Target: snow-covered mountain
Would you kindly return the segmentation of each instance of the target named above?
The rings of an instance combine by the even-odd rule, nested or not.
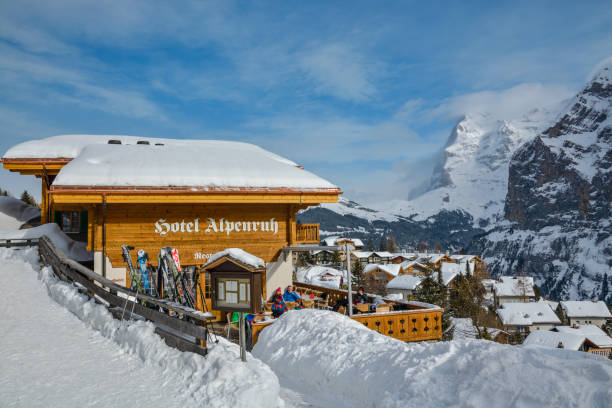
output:
[[[411,246],[423,240],[432,246],[439,242],[444,249],[468,248],[470,252],[481,254],[487,261],[493,274],[517,274],[522,270],[535,276],[544,293],[559,299],[598,297],[612,304],[612,294],[605,294],[605,288],[612,285],[612,58],[603,63],[581,91],[573,98],[560,104],[534,110],[517,119],[498,118],[486,113],[465,115],[452,130],[441,161],[433,172],[428,191],[412,200],[395,200],[370,210],[350,201],[308,210],[302,214],[303,222],[321,222],[323,233],[357,234],[361,237],[393,235],[400,246]]]
[[[505,221],[474,243],[473,248],[483,254],[495,273],[518,272],[522,269],[535,276],[545,292],[559,298],[603,298],[612,304],[612,296],[606,293],[608,284],[603,281],[612,278],[612,58],[605,62],[581,91],[575,96],[561,113],[553,125],[517,150],[510,161],[508,187],[504,210]]]
[[[507,189],[508,169],[511,156],[522,144],[532,139],[554,120],[555,107],[534,109],[523,116],[512,120],[497,118],[487,113],[466,114],[456,125],[452,131],[444,151],[444,158],[436,167],[432,175],[428,191],[413,200],[395,200],[382,207],[386,212],[394,214],[414,215],[414,220],[424,220],[437,214],[442,210],[451,211],[463,211],[471,216],[475,227],[484,227],[501,218]]]

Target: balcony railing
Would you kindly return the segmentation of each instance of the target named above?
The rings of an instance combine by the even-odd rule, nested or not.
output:
[[[297,243],[314,243],[319,244],[319,224],[297,224],[296,229],[296,239]]]

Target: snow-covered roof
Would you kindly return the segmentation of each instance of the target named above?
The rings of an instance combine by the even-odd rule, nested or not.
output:
[[[443,269],[442,274],[442,281],[445,286],[447,286],[459,275],[461,274],[456,271],[451,270],[449,271],[444,271]],[[438,276],[434,274],[434,279]]]
[[[256,269],[265,268],[265,263],[262,259],[243,250],[239,248],[229,248],[222,251],[220,251],[212,255],[204,266],[205,267],[211,264],[224,257],[228,257],[246,266]]]
[[[511,276],[500,276],[500,281],[495,284],[495,292],[498,297],[518,297],[522,296],[529,297],[535,297],[535,293],[533,288],[534,284],[533,277]]]
[[[409,260],[405,261],[400,264],[403,270],[404,269],[411,267],[418,267],[422,269],[427,269],[427,266],[420,262],[419,263],[420,259],[416,259],[418,260]]]
[[[456,275],[458,274],[462,274],[466,273],[465,264],[454,263],[448,262],[442,262],[441,265],[441,271],[448,274],[453,273]]]
[[[52,186],[101,186],[124,187],[137,186],[166,187],[181,187],[217,188],[229,189],[236,188],[288,188],[305,190],[338,189],[334,185],[310,172],[299,168],[292,162],[251,144],[223,141],[212,141],[181,141],[185,144],[173,144],[161,146],[151,145],[135,145],[91,144],[82,148],[77,156],[62,168],[54,181]]]
[[[504,303],[501,308],[497,309],[497,313],[501,320],[503,325],[508,326],[530,326],[534,324],[560,324],[561,322],[554,312],[546,303],[534,302],[525,303],[520,302],[516,303]]]
[[[451,323],[454,328],[453,335],[453,340],[474,339],[478,338],[478,331],[476,326],[474,326],[471,318],[455,318],[451,317]],[[493,340],[502,330],[495,328],[491,328],[487,327],[487,332]],[[482,327],[481,330],[485,330]]]
[[[605,333],[602,329],[594,325],[590,324],[588,325],[581,325],[572,327],[570,326],[558,326],[554,329],[562,333],[581,335],[588,339],[592,343],[601,348],[606,347],[612,347],[612,338]]]
[[[397,276],[401,270],[401,265],[399,264],[367,264],[364,268],[363,274],[364,273],[368,273],[378,268],[380,270],[388,273],[394,276]]]
[[[406,275],[401,275],[396,277],[387,283],[386,288],[389,289],[413,290],[419,285],[423,278],[423,277],[419,276],[404,274]]]
[[[387,251],[375,251],[372,253],[376,256],[383,258],[388,258],[393,257],[393,254]]]
[[[330,267],[320,266],[311,266],[307,267],[300,267],[296,272],[296,280],[300,282],[333,288],[337,289],[339,288],[342,277],[346,275],[346,271],[341,271]]]
[[[543,298],[538,301],[549,305],[554,312],[557,308],[559,304],[560,303],[552,300],[543,299]]]
[[[537,347],[558,348],[560,342],[563,344],[563,348],[569,350],[579,350],[586,338],[582,335],[540,330],[533,330],[526,338],[523,343],[523,346],[528,347]]]
[[[369,258],[372,254],[374,252],[362,251],[353,251],[352,250],[351,255],[354,256],[359,259],[365,259]]]
[[[6,196],[0,196],[0,230],[13,230],[18,229],[26,222],[41,216],[41,212],[40,208],[29,205],[18,199]]]
[[[561,306],[568,317],[587,317],[608,318],[612,317],[612,315],[606,305],[603,301],[561,301]]]
[[[323,242],[325,246],[333,246],[338,245],[338,242],[347,241],[351,241],[355,247],[363,247],[363,243],[361,239],[356,238],[333,236],[332,237],[328,237],[323,239]]]
[[[83,242],[75,241],[63,232],[57,224],[53,223],[41,225],[37,227],[20,230],[16,230],[12,231],[8,230],[0,231],[0,239],[26,239],[39,238],[45,235],[69,258],[81,262],[91,261],[93,258],[93,253],[87,250],[87,244]]]

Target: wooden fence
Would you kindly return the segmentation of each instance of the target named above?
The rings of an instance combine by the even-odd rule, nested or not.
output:
[[[384,298],[385,302],[390,305],[393,311],[376,313],[364,313],[354,314],[351,318],[361,323],[365,326],[381,334],[403,341],[415,341],[438,340],[442,337],[441,321],[443,309],[437,306],[418,302],[398,301]],[[341,299],[346,299],[348,294],[346,290],[328,288],[294,281],[293,285],[298,292],[312,293],[318,296],[326,292],[330,305]],[[260,332],[275,321],[269,321],[252,324],[252,345],[257,342]],[[368,296],[372,300],[373,296]]]
[[[163,338],[166,344],[179,350],[192,352],[202,355],[207,355],[206,341],[209,334],[205,324],[214,316],[169,301],[135,293],[107,279],[69,258],[47,237],[43,236],[38,240],[28,240],[28,246],[38,245],[42,265],[51,266],[56,276],[60,279],[73,284],[78,287],[80,292],[84,293],[93,298],[99,303],[105,304],[113,315],[118,318],[143,318],[156,324],[155,332]],[[25,240],[0,241],[0,247],[26,246]]]

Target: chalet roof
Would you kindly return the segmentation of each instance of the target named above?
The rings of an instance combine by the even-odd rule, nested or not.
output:
[[[384,258],[389,258],[393,257],[393,254],[387,251],[375,251],[371,253],[379,257]]]
[[[337,236],[331,236],[333,237],[328,237],[324,239],[323,240],[324,245],[328,246],[332,246],[337,245],[338,242],[347,241],[351,241],[355,247],[363,247],[363,243],[361,239]]]
[[[569,326],[558,326],[554,329],[561,333],[580,335],[583,336],[596,346],[601,348],[604,347],[612,347],[612,338],[605,333],[602,329],[596,326],[591,324],[592,325],[581,325],[573,327]]]
[[[585,317],[608,318],[612,317],[612,315],[606,305],[603,301],[561,301],[561,306],[568,317]]]
[[[386,288],[389,289],[412,290],[416,289],[416,288],[420,283],[424,277],[414,275],[404,274],[405,275],[400,275],[396,277],[387,283]]]
[[[90,135],[63,135],[22,143],[8,150],[3,157],[6,166],[6,160],[66,160],[52,185],[52,192],[82,190],[91,192],[104,187],[115,190],[141,188],[169,188],[182,192],[203,192],[220,190],[233,191],[276,189],[286,192],[301,192],[331,194],[337,194],[341,191],[329,182],[301,168],[294,162],[252,144],[239,142],[215,140],[187,140],[148,138],[128,136]],[[119,140],[122,144],[108,144],[109,140]]]
[[[564,349],[578,351],[586,339],[583,335],[541,330],[533,330],[526,338],[523,343],[523,346],[528,347],[535,347],[558,348],[559,343],[562,343]]]
[[[405,269],[411,267],[418,267],[422,269],[427,269],[427,267],[424,263],[420,262],[422,260],[418,259],[416,260],[411,260],[405,261],[400,264],[403,269]]]
[[[306,283],[338,289],[339,288],[342,277],[346,276],[346,271],[341,271],[330,267],[320,266],[311,266],[307,267],[300,267],[296,272],[296,280],[300,282]]]
[[[504,326],[530,326],[534,324],[561,324],[561,322],[555,313],[547,304],[538,302],[529,302],[527,303],[520,302],[516,303],[504,303],[501,308],[497,309],[497,313]]]
[[[496,282],[494,289],[497,297],[518,297],[522,296],[529,297],[534,297],[535,293],[533,288],[534,284],[533,277],[509,276],[501,276],[499,282]]]
[[[253,269],[260,269],[265,268],[265,263],[262,259],[255,256],[239,248],[230,248],[220,251],[212,255],[208,261],[204,266],[204,268],[214,263],[224,257],[227,257],[245,266],[249,267]]]
[[[378,268],[382,271],[386,272],[394,276],[398,275],[401,269],[401,265],[399,264],[367,264],[364,268],[364,273],[368,273]]]
[[[477,327],[473,325],[473,322],[471,318],[457,318],[451,317],[451,323],[454,328],[453,335],[453,340],[475,339],[478,335],[478,331]],[[505,331],[500,329],[487,327],[487,332],[493,340],[500,333]],[[481,328],[482,331],[485,328]]]

